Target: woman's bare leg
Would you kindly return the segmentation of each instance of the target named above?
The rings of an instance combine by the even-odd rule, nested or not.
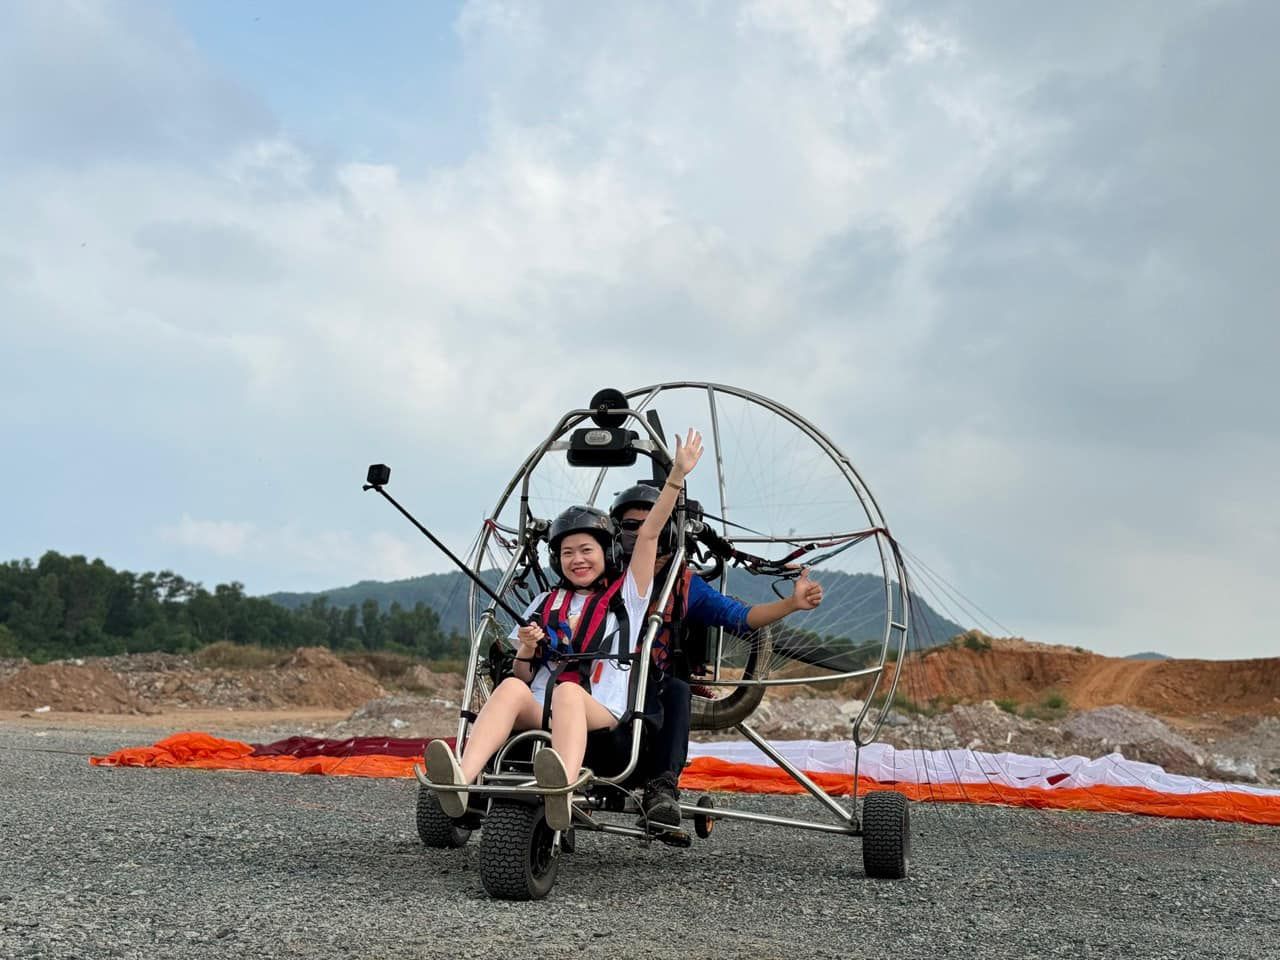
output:
[[[517,678],[508,677],[496,689],[485,704],[472,727],[461,760],[464,782],[469,784],[474,782],[490,758],[515,729],[530,729],[538,727],[542,720],[542,705],[535,700],[528,685]]]
[[[584,757],[588,732],[592,730],[612,728],[618,723],[611,713],[576,683],[561,683],[554,688],[552,704],[551,733],[552,746],[562,759],[570,783],[578,776]]]

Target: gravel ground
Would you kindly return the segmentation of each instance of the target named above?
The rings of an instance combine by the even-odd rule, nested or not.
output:
[[[721,822],[712,837],[689,850],[645,849],[614,837],[580,836],[578,853],[565,858],[552,897],[534,905],[491,902],[479,886],[477,841],[458,851],[425,851],[417,842],[412,816],[416,783],[218,772],[91,768],[84,757],[145,741],[136,731],[34,731],[16,724],[0,724],[6,752],[0,776],[0,957],[500,957],[504,956],[713,957],[974,957],[1280,958],[1280,830],[1273,828],[968,806],[915,805],[913,876],[902,883],[865,880],[857,841],[820,834]],[[795,798],[732,798],[736,806],[807,817],[813,802]]]

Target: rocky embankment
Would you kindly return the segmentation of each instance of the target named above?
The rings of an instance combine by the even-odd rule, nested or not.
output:
[[[1237,660],[1168,659],[1159,660],[1107,657],[1080,648],[1034,643],[1018,638],[995,638],[973,631],[944,645],[907,656],[899,689],[917,703],[1003,701],[1032,705],[1047,698],[1060,699],[1078,711],[1119,704],[1163,717],[1186,718],[1208,715],[1280,715],[1280,658]],[[892,664],[885,680],[893,675]]]
[[[14,660],[0,662],[0,710],[73,712],[106,714],[163,713],[195,708],[220,708],[266,710],[304,707],[352,709],[387,693],[373,675],[350,666],[325,648],[302,648],[281,654],[277,660],[252,667],[206,666],[195,656],[155,653],[58,661],[36,665]]]
[[[1157,764],[1174,773],[1222,780],[1280,785],[1280,718],[1240,716],[1197,717],[1193,723],[1174,723],[1128,706],[1113,705],[1080,711],[1061,710],[1060,715],[1047,719],[1024,716],[989,700],[976,704],[960,704],[939,712],[890,711],[878,738],[900,749],[967,749],[1057,757],[1076,755],[1095,757],[1118,752],[1130,759]],[[766,698],[750,722],[768,736],[780,739],[846,739],[861,703],[809,696],[774,700]]]
[[[1000,701],[974,696],[975,702],[925,708],[904,697],[886,719],[879,738],[899,748],[970,749],[1049,756],[1122,754],[1131,759],[1158,764],[1170,772],[1216,779],[1280,785],[1280,717],[1272,710],[1243,711],[1226,690],[1219,690],[1222,710],[1158,712],[1119,700],[1114,703],[1078,702],[1052,691],[1102,690],[1102,675],[1130,677],[1131,667],[1092,655],[1012,641],[995,641],[991,649],[975,650],[956,645],[922,659],[934,674],[941,667],[957,667],[953,695],[979,686],[974,678],[1001,665],[1015,673],[992,685]],[[143,654],[32,665],[24,661],[0,661],[0,711],[13,711],[34,721],[51,714],[149,715],[158,726],[183,729],[183,714],[202,709],[264,711],[309,708],[347,714],[343,719],[289,732],[306,735],[342,737],[368,735],[423,737],[452,735],[457,722],[463,678],[400,659],[375,655],[339,657],[325,648],[304,648],[272,655],[268,663],[238,664],[206,655]],[[782,688],[771,691],[749,721],[758,732],[772,739],[847,739],[862,703],[837,690],[824,694],[814,688]],[[904,687],[919,697],[932,681],[922,673],[904,676]],[[1262,692],[1257,671],[1243,693],[1257,700]],[[1199,702],[1206,693],[1181,694],[1183,702]],[[732,732],[694,735],[706,739],[737,736]],[[1085,666],[1084,674],[1070,672],[1076,660]],[[955,665],[978,664],[966,674]],[[1223,667],[1222,677],[1240,673]]]

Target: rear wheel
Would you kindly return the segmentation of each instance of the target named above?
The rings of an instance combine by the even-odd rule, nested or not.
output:
[[[557,875],[559,863],[554,843],[555,833],[546,823],[542,806],[494,799],[485,821],[480,843],[480,873],[483,886],[492,897],[508,900],[536,900],[544,898],[550,891]]]
[[[701,839],[705,839],[709,837],[714,826],[715,818],[707,814],[695,814],[693,818],[695,834]],[[714,808],[714,803],[710,795],[703,795],[698,800],[696,804],[698,808],[704,809],[709,811]]]
[[[734,687],[724,686],[699,686],[696,678],[690,683],[694,690],[691,703],[691,728],[695,730],[716,730],[729,729],[748,718],[759,705],[765,695],[765,687],[748,685]],[[772,650],[772,629],[765,627],[752,633],[748,641],[735,641],[746,646],[745,662],[742,679],[763,679],[767,676]]]
[[[418,833],[423,845],[429,848],[460,848],[467,843],[471,835],[471,830],[459,826],[441,810],[437,794],[433,790],[420,785],[417,799],[416,822]]]
[[[903,879],[908,875],[910,854],[910,806],[907,797],[897,792],[879,791],[868,794],[863,804],[862,820],[864,869],[867,877],[877,879]]]

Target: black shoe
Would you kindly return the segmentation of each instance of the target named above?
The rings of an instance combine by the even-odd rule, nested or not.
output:
[[[667,772],[649,781],[645,786],[642,802],[644,813],[641,822],[648,821],[676,827],[681,824],[681,817],[677,779],[673,773]]]

